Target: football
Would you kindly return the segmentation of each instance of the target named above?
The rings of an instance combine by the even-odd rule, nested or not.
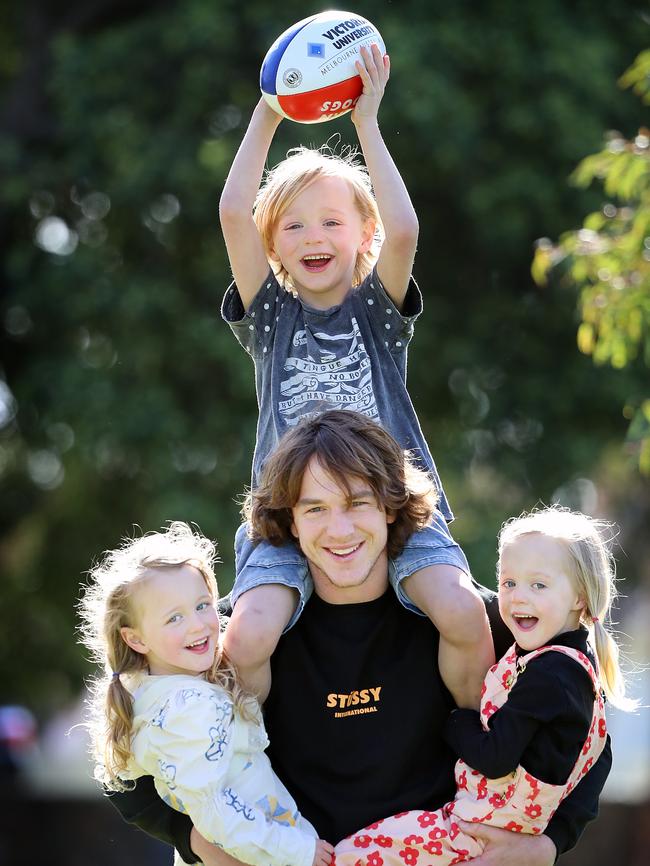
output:
[[[261,67],[260,85],[263,96],[272,108],[282,116],[301,123],[317,123],[330,120],[352,110],[362,92],[362,83],[354,63],[361,58],[360,49],[376,43],[384,55],[386,51],[381,35],[371,22],[355,13],[340,11],[326,11],[299,21],[280,35],[269,48]]]

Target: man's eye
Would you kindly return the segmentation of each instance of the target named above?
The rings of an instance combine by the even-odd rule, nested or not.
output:
[[[352,507],[359,507],[369,505],[371,504],[369,500],[365,499],[362,499],[358,500],[353,500],[351,504],[352,504]]]

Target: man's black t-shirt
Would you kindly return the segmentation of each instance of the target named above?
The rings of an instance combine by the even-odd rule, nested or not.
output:
[[[438,672],[438,632],[427,618],[416,616],[400,606],[391,590],[368,603],[330,605],[314,595],[298,622],[281,640],[272,658],[273,687],[265,705],[265,719],[271,743],[268,752],[275,770],[295,798],[301,812],[314,824],[320,836],[334,843],[377,819],[409,809],[435,809],[454,797],[454,756],[443,737],[446,719],[455,705]]]

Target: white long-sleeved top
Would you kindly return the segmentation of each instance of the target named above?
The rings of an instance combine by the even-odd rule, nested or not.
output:
[[[129,684],[134,698],[134,719],[131,763],[123,777],[133,779],[143,775],[152,775],[159,795],[169,806],[189,815],[198,831],[208,840],[236,858],[256,866],[312,866],[315,849],[316,832],[310,823],[299,814],[296,803],[274,772],[264,750],[269,742],[260,715],[258,724],[244,720],[233,709],[232,701],[223,689],[198,677],[182,675],[146,676]]]

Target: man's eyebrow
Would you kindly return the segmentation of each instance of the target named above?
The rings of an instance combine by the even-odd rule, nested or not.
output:
[[[345,497],[349,500],[361,498],[375,498],[375,492],[370,488],[363,488],[365,489],[354,490],[350,490],[349,494]],[[296,506],[307,506],[321,504],[325,501],[321,498],[311,498],[303,497],[296,502]]]
[[[350,490],[349,498],[353,499],[358,498],[365,498],[369,497],[371,498],[375,498],[375,492],[370,488],[365,488],[361,489],[354,489]]]

